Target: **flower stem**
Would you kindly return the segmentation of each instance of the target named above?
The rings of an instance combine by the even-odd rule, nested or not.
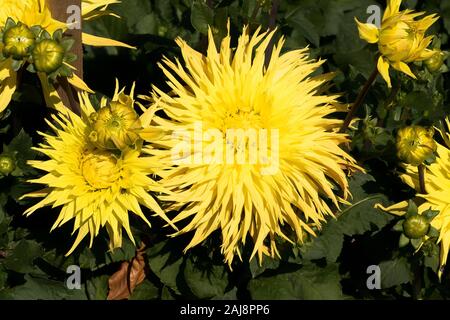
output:
[[[419,185],[420,192],[423,194],[426,194],[425,179],[425,165],[421,164],[418,167]]]
[[[351,121],[354,117],[357,111],[363,102],[371,86],[375,80],[378,74],[378,70],[376,66],[375,68],[367,80],[359,94],[356,100],[347,114],[347,115],[341,127],[339,132],[342,133],[346,131],[349,126]]]

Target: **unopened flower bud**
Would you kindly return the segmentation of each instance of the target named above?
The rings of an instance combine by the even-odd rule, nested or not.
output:
[[[49,39],[45,39],[36,44],[33,50],[32,55],[34,63],[36,70],[40,72],[44,72],[48,74],[55,71],[62,66],[64,59],[65,51],[63,47],[59,43],[54,40]]]
[[[428,233],[430,226],[430,224],[427,218],[421,215],[415,215],[406,219],[403,224],[403,229],[404,233],[408,238],[413,239],[418,239],[424,236]]]
[[[427,68],[431,73],[436,72],[440,69],[444,62],[444,54],[443,52],[439,50],[435,50],[433,56],[432,55],[429,59],[425,60],[425,65]]]
[[[102,108],[97,112],[90,115],[91,126],[92,130],[89,136],[90,139],[97,147],[105,149],[121,149],[134,144],[139,137],[136,130],[140,125],[139,117],[133,108],[131,103],[124,104],[119,101],[112,101],[109,105]]]
[[[12,27],[5,31],[3,35],[3,41],[4,45],[3,50],[3,54],[7,57],[12,57],[13,59],[20,60],[28,56],[29,56],[31,47],[35,44],[35,37],[31,30],[27,26],[23,24],[19,24]]]
[[[399,130],[397,136],[397,153],[399,158],[406,163],[416,166],[420,165],[426,160],[432,157],[437,147],[435,140],[433,139],[434,129],[426,128],[419,126],[409,126]]]
[[[0,155],[0,173],[4,175],[8,175],[16,168],[15,161],[11,156],[5,154],[1,154],[3,155]]]

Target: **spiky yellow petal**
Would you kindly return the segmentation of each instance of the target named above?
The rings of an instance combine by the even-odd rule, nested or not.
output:
[[[360,38],[365,40],[369,43],[374,43],[378,42],[378,35],[379,31],[377,27],[375,25],[367,23],[360,23],[356,17],[355,20],[358,26],[358,30],[359,32]]]
[[[386,60],[386,59],[381,56],[380,56],[378,60],[377,67],[378,71],[379,71],[383,78],[386,82],[389,88],[391,88],[392,87],[389,73],[389,64]]]

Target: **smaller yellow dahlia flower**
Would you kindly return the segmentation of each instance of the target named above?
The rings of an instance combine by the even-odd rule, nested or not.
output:
[[[139,216],[146,224],[151,225],[140,206],[148,208],[171,224],[163,211],[149,192],[163,192],[163,188],[149,177],[158,169],[159,164],[154,158],[140,155],[140,149],[126,149],[119,153],[96,148],[91,142],[89,136],[89,115],[95,112],[86,92],[79,95],[81,106],[81,117],[70,111],[52,117],[53,122],[47,122],[56,134],[52,135],[41,133],[47,141],[34,149],[48,156],[47,160],[29,161],[30,165],[45,172],[43,176],[29,182],[46,185],[44,189],[23,196],[43,198],[40,202],[25,211],[26,216],[45,206],[61,207],[59,215],[51,230],[73,220],[74,222],[74,233],[78,232],[73,245],[67,254],[68,256],[88,234],[90,236],[90,247],[101,229],[105,226],[110,238],[110,249],[120,247],[122,243],[122,228],[126,231],[129,238],[134,242],[129,221],[129,212]]]
[[[426,128],[419,126],[410,126],[399,129],[397,136],[397,154],[400,159],[406,163],[415,166],[422,164],[426,160],[433,156],[433,154],[436,150],[437,146],[435,140],[433,139],[434,133],[434,128]]]
[[[116,82],[116,90],[113,98],[111,102],[107,103],[105,98],[101,102],[101,107],[98,111],[91,114],[89,118],[91,123],[92,130],[89,137],[94,144],[100,148],[107,149],[122,149],[133,146],[139,138],[139,131],[142,127],[140,119],[134,108],[134,84],[129,95],[124,94],[124,88],[119,92],[119,86]]]
[[[370,43],[378,43],[378,47],[380,54],[377,67],[380,73],[387,83],[391,88],[391,82],[389,74],[389,66],[408,75],[413,78],[416,78],[409,67],[408,63],[425,60],[429,58],[433,55],[433,51],[427,48],[431,42],[434,36],[425,36],[425,32],[432,24],[438,20],[437,14],[428,15],[419,20],[415,20],[424,14],[424,12],[416,12],[408,9],[400,12],[401,0],[389,0],[382,21],[380,30],[374,24],[362,23],[355,18],[358,26],[360,37]]]
[[[450,129],[450,122],[448,118],[446,121],[447,127],[447,131],[439,130],[446,145],[437,143],[436,154],[437,156],[435,162],[425,167],[425,173],[424,177],[427,193],[425,194],[420,193],[416,195],[424,202],[419,207],[419,212],[423,212],[429,209],[439,211],[437,215],[431,222],[431,226],[439,231],[438,243],[441,243],[440,262],[441,267],[438,275],[442,275],[443,268],[446,264],[450,247],[450,199],[448,195],[450,188],[450,135],[448,130]],[[420,185],[417,167],[413,165],[405,165],[406,173],[401,175],[402,180],[411,187],[420,192]],[[405,214],[408,206],[408,202],[404,201],[387,208],[378,207],[389,212],[400,216]]]

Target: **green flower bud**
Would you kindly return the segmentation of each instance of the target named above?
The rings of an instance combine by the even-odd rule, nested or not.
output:
[[[31,48],[35,42],[35,37],[31,30],[27,26],[23,24],[19,24],[10,28],[4,32],[3,39],[4,46],[3,49],[3,54],[7,57],[12,57],[13,59],[20,60],[28,56]]]
[[[408,238],[413,239],[418,239],[424,236],[428,233],[430,226],[430,224],[428,220],[425,216],[419,215],[415,215],[408,218],[404,221],[403,226],[404,233]]]
[[[444,54],[443,52],[439,50],[435,50],[435,53],[428,59],[424,61],[425,65],[430,72],[432,73],[436,72],[440,69],[444,62]]]
[[[5,154],[1,154],[3,155],[0,155],[0,173],[4,175],[7,175],[11,173],[15,168],[15,160],[10,156]]]
[[[105,149],[122,149],[135,143],[139,137],[136,131],[141,126],[140,123],[139,118],[132,106],[132,101],[124,98],[128,96],[123,96],[123,101],[112,101],[109,105],[102,108],[97,112],[90,115],[91,126],[92,130],[89,135],[90,141],[95,144],[98,148]]]
[[[49,74],[55,71],[62,66],[64,60],[65,50],[57,41],[49,39],[45,39],[37,43],[32,52],[33,62],[34,60],[34,65],[37,71],[42,72]]]

